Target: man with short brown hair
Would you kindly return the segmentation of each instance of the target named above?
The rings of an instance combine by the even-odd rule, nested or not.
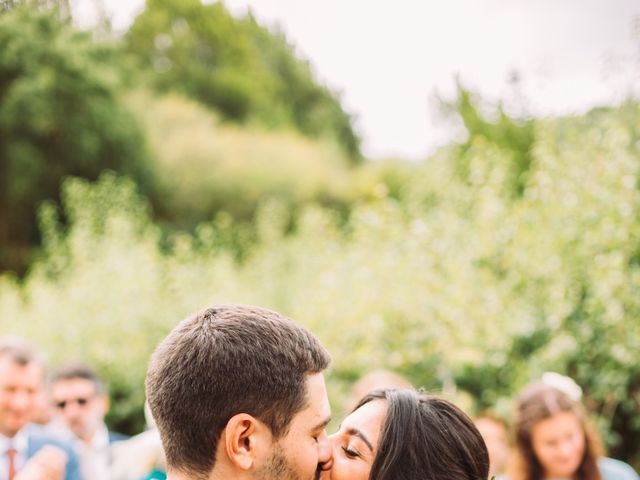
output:
[[[167,459],[169,480],[208,479],[312,480],[332,454],[325,428],[330,419],[330,410],[322,372],[331,360],[328,353],[308,330],[275,312],[257,307],[234,305],[219,305],[199,311],[179,324],[159,346],[153,354],[146,382],[149,405],[160,432]]]

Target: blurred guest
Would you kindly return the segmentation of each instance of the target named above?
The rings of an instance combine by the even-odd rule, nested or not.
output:
[[[55,413],[54,405],[51,399],[49,381],[45,380],[44,386],[37,396],[35,402],[35,407],[32,411],[31,422],[39,427],[39,431],[44,433],[49,436],[56,438],[72,446],[76,442],[77,438],[60,419]]]
[[[53,417],[53,413],[49,393],[47,388],[43,388],[41,392],[37,396],[35,403],[35,408],[33,409],[31,421],[36,424],[44,426],[49,425]]]
[[[165,463],[161,440],[157,429],[153,428],[132,437],[125,441],[116,443],[113,448],[112,480],[137,480],[145,478],[165,478]]]
[[[41,449],[32,457],[28,461],[26,465],[15,475],[14,480],[64,480],[67,458],[64,452],[58,448],[51,445],[46,445]]]
[[[118,441],[125,440],[126,436],[108,430],[104,422],[104,418],[109,406],[109,399],[103,384],[94,371],[83,365],[70,365],[54,374],[51,380],[51,398],[57,410],[58,417],[73,433],[78,438],[74,445],[79,456],[81,470],[85,478],[93,480],[110,479],[111,455],[111,444]]]
[[[581,390],[571,379],[554,373],[525,387],[517,398],[514,423],[516,460],[509,473],[511,480],[569,479],[582,480],[638,480],[638,474],[626,463],[601,456],[601,443],[595,432],[588,423],[585,411],[580,402]]]
[[[475,417],[474,423],[484,440],[488,450],[490,463],[490,476],[504,474],[509,454],[508,430],[506,422],[496,415],[490,412],[484,412]]]
[[[50,472],[60,472],[61,463],[64,459],[65,480],[77,480],[81,478],[75,453],[69,446],[58,440],[45,434],[38,428],[29,424],[37,407],[38,397],[43,387],[44,371],[44,363],[32,348],[20,340],[0,340],[0,479],[17,480],[22,472],[29,480],[34,477],[33,470],[40,466],[40,471],[49,472],[49,476],[44,478],[54,479],[55,475]],[[55,450],[43,448],[51,445]]]
[[[144,412],[148,428],[147,430],[124,441],[115,443],[112,448],[112,466],[111,470],[112,480],[163,480],[166,476],[166,464],[160,436],[152,417],[148,404],[146,402]]]
[[[395,389],[411,389],[413,387],[409,381],[400,375],[391,371],[383,369],[379,369],[370,372],[364,375],[357,381],[353,385],[351,389],[349,402],[347,410],[352,411],[359,402],[364,397],[369,393],[376,390]]]

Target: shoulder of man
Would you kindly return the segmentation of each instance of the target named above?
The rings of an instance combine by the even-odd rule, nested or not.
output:
[[[602,475],[603,480],[637,480],[639,479],[638,475],[631,466],[624,462],[610,458],[603,457],[598,460],[598,464]]]
[[[66,470],[65,480],[82,480],[79,469],[76,452],[70,444],[53,436],[39,428],[29,428],[28,441],[27,457],[30,458],[41,449],[48,445],[54,446],[64,451],[68,458]]]

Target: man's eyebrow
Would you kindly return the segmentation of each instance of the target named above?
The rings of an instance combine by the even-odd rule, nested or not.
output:
[[[328,417],[316,425],[312,428],[312,431],[316,431],[324,429],[330,422],[331,420],[331,416],[328,416]]]
[[[373,447],[371,443],[367,437],[365,436],[363,432],[355,428],[348,428],[346,432],[347,434],[356,436],[362,440],[367,446],[370,450],[372,453],[373,451]]]

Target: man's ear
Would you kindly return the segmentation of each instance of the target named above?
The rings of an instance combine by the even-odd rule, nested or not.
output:
[[[253,467],[262,442],[261,436],[263,435],[264,426],[254,417],[245,413],[241,413],[234,416],[228,421],[221,438],[223,442],[230,463],[243,470],[249,470]]]
[[[111,406],[111,400],[109,400],[109,395],[106,394],[100,395],[100,400],[102,403],[102,410],[103,408],[105,415],[109,410]]]
[[[110,406],[110,402],[109,397],[107,394],[98,394],[94,400],[94,401],[98,403],[99,405],[100,410],[103,417],[108,411]]]

